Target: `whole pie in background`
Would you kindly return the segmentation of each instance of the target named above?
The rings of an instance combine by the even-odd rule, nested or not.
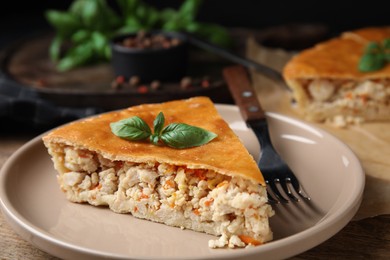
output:
[[[353,31],[343,32],[340,36],[317,44],[313,47],[302,51],[289,60],[283,70],[283,76],[292,90],[300,111],[307,120],[319,122],[329,121],[340,126],[347,124],[368,121],[383,121],[390,120],[390,67],[389,58],[390,48],[381,45],[390,37],[390,27],[368,27]],[[370,71],[362,71],[359,66],[371,43],[381,47],[387,58],[380,67]],[[371,50],[373,56],[377,50]],[[376,62],[375,58],[369,62]]]

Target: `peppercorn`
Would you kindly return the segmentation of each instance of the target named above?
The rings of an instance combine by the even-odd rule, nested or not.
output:
[[[143,94],[148,92],[149,91],[147,86],[146,85],[142,85],[137,88],[137,92]]]
[[[201,85],[203,88],[207,88],[211,85],[210,84],[209,80],[202,80]]]
[[[36,86],[43,87],[47,87],[48,85],[47,81],[44,79],[41,78],[36,81]]]
[[[115,80],[118,84],[123,84],[125,81],[125,77],[123,76],[117,76]]]
[[[155,80],[151,82],[150,86],[152,90],[158,90],[161,86],[161,85],[160,81],[156,80]]]
[[[117,76],[111,83],[111,88],[115,89],[119,89],[120,88],[124,85],[125,81],[125,77],[123,76]]]
[[[140,78],[137,76],[133,76],[129,79],[129,83],[130,87],[136,87],[140,82]]]
[[[192,81],[191,77],[186,77],[182,78],[182,79],[180,83],[180,87],[183,89],[189,89],[187,88],[191,87],[192,83]]]
[[[119,89],[121,85],[116,82],[118,81],[114,80],[111,82],[111,88],[114,89]]]
[[[174,46],[175,46],[179,45],[181,41],[179,40],[181,39],[173,38],[171,41],[171,45]]]
[[[157,35],[149,34],[148,34],[144,31],[140,31],[134,36],[130,36],[125,38],[118,42],[120,44],[125,47],[129,48],[150,49],[155,49],[162,48],[166,49],[175,46],[179,45],[181,42],[181,40],[177,38],[173,38],[167,37],[161,34],[155,34]]]

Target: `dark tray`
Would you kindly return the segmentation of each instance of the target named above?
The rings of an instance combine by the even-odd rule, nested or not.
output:
[[[7,80],[35,91],[44,99],[50,101],[57,105],[73,107],[98,107],[106,110],[117,109],[139,104],[161,102],[176,99],[181,99],[196,96],[207,96],[217,103],[233,103],[232,99],[225,83],[222,78],[221,72],[223,67],[229,65],[227,61],[210,53],[194,48],[190,49],[190,63],[186,73],[197,82],[207,76],[211,83],[208,87],[194,86],[186,89],[180,88],[180,82],[162,82],[160,89],[150,90],[146,93],[139,93],[136,88],[125,87],[116,89],[111,87],[115,77],[110,64],[106,63],[82,67],[66,72],[58,72],[48,56],[48,49],[54,34],[47,32],[33,35],[13,43],[2,50],[0,57],[0,69]]]

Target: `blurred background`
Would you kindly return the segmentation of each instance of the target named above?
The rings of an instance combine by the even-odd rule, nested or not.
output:
[[[385,25],[389,24],[389,17],[388,12],[390,8],[390,2],[382,1],[314,1],[310,0],[294,1],[267,1],[245,0],[234,1],[232,0],[208,0],[203,2],[198,17],[199,21],[217,23],[229,27],[243,27],[259,29],[275,26],[289,24],[301,23],[305,24],[310,23],[325,25],[329,30],[329,34],[336,34],[341,31],[366,26],[370,26]],[[72,1],[68,0],[57,1],[43,0],[38,1],[8,1],[6,6],[2,5],[0,12],[0,45],[19,36],[35,30],[50,28],[43,15],[45,9],[61,9],[66,10]],[[145,0],[145,2],[153,5],[158,8],[171,7],[175,8],[179,6],[182,1],[178,0]],[[112,4],[115,2],[110,0],[108,2]]]
[[[47,128],[68,121],[100,112],[107,109],[119,108],[138,103],[156,102],[162,99],[172,98],[168,91],[170,87],[183,98],[192,95],[208,95],[217,103],[232,103],[231,96],[223,84],[220,73],[222,66],[226,66],[225,60],[203,55],[192,55],[189,75],[199,81],[205,78],[213,77],[211,87],[177,91],[178,84],[162,87],[160,92],[141,95],[133,90],[123,88],[123,92],[113,92],[113,83],[117,83],[109,68],[99,66],[61,73],[55,70],[54,64],[48,60],[49,46],[43,35],[55,31],[44,15],[47,10],[67,11],[73,0],[56,1],[48,0],[38,1],[9,1],[0,8],[0,75],[6,72],[0,79],[0,120],[12,122],[11,127],[19,124]],[[210,31],[210,24],[221,25],[233,36],[235,51],[243,56],[247,50],[247,39],[251,36],[263,46],[281,48],[287,51],[299,51],[327,38],[335,36],[341,32],[371,26],[390,25],[389,14],[390,2],[376,1],[322,1],[305,0],[299,1],[203,0],[197,13],[196,21],[208,25],[204,26]],[[170,8],[177,10],[186,0],[143,0],[143,2],[160,10]],[[118,0],[106,0],[114,10],[118,10]],[[101,87],[105,92],[100,95]],[[213,37],[216,32],[211,30]],[[20,42],[24,46],[17,46]],[[166,88],[168,94],[164,94]],[[41,100],[52,102],[47,103]]]

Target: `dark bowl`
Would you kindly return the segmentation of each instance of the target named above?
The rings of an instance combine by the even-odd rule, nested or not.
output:
[[[144,82],[149,82],[154,80],[165,81],[176,81],[182,78],[186,74],[188,63],[188,43],[182,34],[171,32],[153,31],[148,33],[148,36],[162,35],[169,39],[179,39],[179,44],[165,48],[132,48],[123,46],[121,42],[125,39],[130,37],[134,38],[138,35],[136,33],[123,35],[118,36],[112,39],[111,44],[112,56],[111,63],[116,76],[123,76],[128,79],[134,76],[136,76]]]

